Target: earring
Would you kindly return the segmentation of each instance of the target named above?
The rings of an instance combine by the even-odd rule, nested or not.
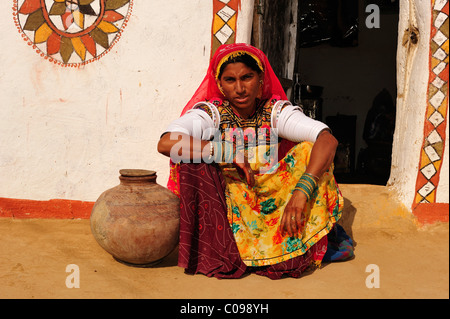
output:
[[[258,92],[259,90],[257,97],[259,99],[261,99],[263,90],[263,80],[260,80],[260,86]]]
[[[225,96],[225,95],[221,86],[222,85],[218,85],[218,87],[221,93]]]

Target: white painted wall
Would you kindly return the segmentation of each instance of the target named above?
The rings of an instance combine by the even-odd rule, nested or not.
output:
[[[400,8],[399,35],[397,57],[397,82],[398,88],[396,130],[394,136],[392,169],[389,184],[398,192],[399,198],[407,207],[411,207],[416,192],[415,188],[423,139],[423,132],[427,99],[427,93],[429,74],[430,28],[431,16],[431,1],[417,1],[400,0]],[[445,145],[446,145],[436,200],[445,203],[449,203],[448,186],[449,182],[448,143],[448,126]],[[419,29],[420,37],[416,46],[409,48],[402,45],[403,34],[410,24],[414,25]]]
[[[401,200],[410,208],[415,195],[415,188],[419,164],[420,152],[423,140],[423,129],[425,116],[424,111],[427,104],[427,92],[429,73],[428,63],[429,59],[429,41],[431,12],[430,1],[401,1],[400,9],[399,34],[397,57],[397,84],[398,88],[397,101],[397,111],[396,128],[394,136],[391,178],[388,185],[393,185],[398,192]],[[403,34],[410,24],[415,25],[420,31],[420,38],[418,43],[409,50],[407,46],[402,45]]]
[[[254,1],[252,0],[241,0],[241,4],[236,25],[237,30],[236,33],[236,43],[251,43],[252,27],[253,23],[253,19]]]
[[[202,80],[207,68],[210,56],[212,12],[212,1],[198,0],[181,1],[175,0],[154,0],[150,1],[134,1],[133,12],[121,38],[111,51],[99,60],[79,69],[60,67],[45,60],[23,41],[14,24],[11,1],[0,1],[0,26],[4,46],[0,53],[0,197],[40,200],[56,198],[95,201],[103,191],[118,184],[118,171],[123,168],[140,168],[156,170],[158,174],[158,183],[165,186],[168,178],[168,159],[156,152],[156,147],[160,135],[171,120],[177,117]],[[243,1],[242,8],[238,21],[238,41],[249,41],[251,22],[244,20],[252,17],[253,1]]]

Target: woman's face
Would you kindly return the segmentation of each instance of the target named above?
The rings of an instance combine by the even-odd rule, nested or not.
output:
[[[256,105],[256,99],[260,93],[262,74],[259,73],[253,70],[243,63],[239,62],[228,64],[225,68],[220,79],[217,80],[218,87],[221,87],[223,93],[232,106],[242,117],[247,118],[255,111]]]

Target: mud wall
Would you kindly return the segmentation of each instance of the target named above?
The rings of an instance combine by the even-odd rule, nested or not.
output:
[[[45,1],[46,8],[40,8],[41,0],[0,1],[2,40],[6,45],[0,53],[1,68],[0,73],[0,198],[40,200],[61,199],[87,201],[95,201],[104,190],[118,184],[119,168],[143,168],[157,171],[159,184],[166,185],[168,175],[168,159],[157,153],[156,148],[160,135],[171,120],[177,117],[202,80],[208,65],[211,52],[213,13],[213,7],[222,10],[220,16],[234,23],[227,31],[234,36],[233,41],[249,42],[253,3],[248,1],[238,5],[239,1],[170,0],[126,1],[94,0],[88,6],[67,8],[65,3]]]

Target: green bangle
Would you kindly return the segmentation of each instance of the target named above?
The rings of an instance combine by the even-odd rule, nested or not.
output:
[[[212,142],[213,144],[213,162],[218,163],[222,162],[223,154],[222,144],[219,142]]]
[[[228,142],[224,141],[222,145],[223,145],[223,162],[228,163],[233,163],[234,155],[233,143]]]
[[[308,201],[310,200],[312,193],[310,190],[306,188],[303,184],[299,183],[298,182],[294,190],[294,191],[296,190],[300,191],[306,195]]]
[[[313,179],[316,183],[318,182],[320,178],[317,176],[310,173],[306,173],[306,172],[302,175],[305,175],[309,177],[313,178]]]
[[[211,142],[213,151],[212,152],[212,156],[210,153],[210,157],[212,157],[213,162],[218,163],[233,163],[233,158],[234,158],[233,154],[234,152],[232,143],[222,142]]]
[[[311,199],[312,195],[317,187],[317,183],[313,176],[314,175],[312,175],[308,173],[304,173],[301,178],[300,178],[293,191],[298,190],[305,194],[306,196],[308,201]]]

